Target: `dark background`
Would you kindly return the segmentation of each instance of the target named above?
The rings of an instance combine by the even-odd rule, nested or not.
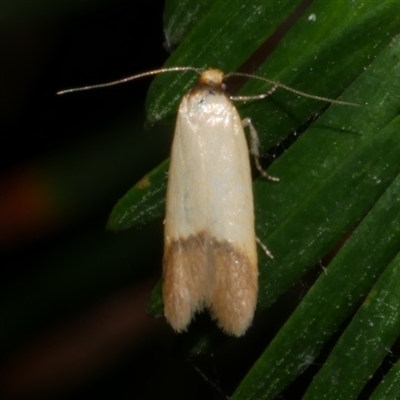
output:
[[[152,399],[165,398],[184,399],[225,398],[235,387],[290,311],[290,302],[280,301],[240,340],[231,339],[220,345],[212,355],[189,360],[183,350],[182,338],[175,336],[164,320],[147,316],[146,309],[151,290],[161,275],[162,243],[162,219],[141,229],[116,234],[106,230],[107,218],[113,206],[136,182],[169,155],[173,126],[145,128],[145,97],[151,78],[107,89],[56,96],[56,92],[62,89],[106,82],[162,66],[169,54],[164,47],[162,1],[146,2],[99,0],[95,1],[3,0],[0,4],[1,53],[0,216],[1,361],[0,399],[77,399],[89,397],[123,399]],[[299,398],[294,385],[282,398]],[[291,297],[297,300],[306,290],[300,286]],[[319,364],[317,359],[309,370],[310,377]],[[270,51],[263,48],[262,60]]]
[[[0,180],[1,316],[2,366],[0,398],[83,398],[89,396],[120,398],[159,398],[164,391],[161,384],[175,369],[171,367],[175,362],[170,358],[173,335],[164,322],[147,316],[146,309],[149,294],[161,271],[162,220],[140,231],[117,235],[107,232],[105,228],[108,216],[115,202],[146,173],[168,156],[172,128],[144,130],[144,102],[149,80],[140,80],[131,85],[59,97],[55,93],[60,89],[108,81],[161,66],[168,55],[163,46],[162,16],[163,2],[104,1],[1,1],[1,88]],[[140,246],[142,241],[153,245]]]

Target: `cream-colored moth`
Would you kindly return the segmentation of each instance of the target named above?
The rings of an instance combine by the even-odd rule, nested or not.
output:
[[[268,175],[260,166],[257,133],[249,119],[241,120],[232,100],[244,101],[265,98],[279,87],[310,98],[341,104],[350,104],[300,92],[279,83],[257,76],[239,73],[224,74],[218,69],[203,70],[186,67],[176,67],[151,71],[109,83],[62,91],[58,94],[110,86],[146,76],[167,72],[193,70],[200,74],[198,84],[183,96],[179,108],[172,147],[167,189],[163,265],[163,290],[164,312],[166,318],[176,332],[186,331],[195,314],[207,307],[220,328],[228,335],[242,336],[252,323],[257,300],[258,286],[258,268],[252,186],[249,152],[243,127],[250,127],[250,151],[255,158],[255,164],[263,176],[272,180],[279,180]],[[254,96],[228,97],[223,80],[232,75],[238,75],[262,80],[274,85],[269,92]],[[273,257],[266,247],[260,243],[268,256]]]

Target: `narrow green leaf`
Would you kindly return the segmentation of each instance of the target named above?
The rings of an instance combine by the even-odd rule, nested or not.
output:
[[[347,1],[330,2],[316,1],[306,14],[285,38],[261,70],[261,74],[315,94],[336,97],[361,72],[365,69],[376,55],[392,38],[392,34],[400,31],[400,16],[394,18],[396,5],[391,1],[385,1],[371,7],[371,3],[354,4]],[[300,128],[304,121],[325,106],[320,102],[304,98],[282,91],[265,100],[239,106],[242,117],[251,117],[257,129],[264,145],[273,143]],[[112,214],[109,226],[113,229],[124,229],[147,222],[152,218],[161,217],[164,210],[164,202],[159,195],[153,196],[151,192],[158,189],[153,185],[144,190],[142,188],[136,196],[131,190],[122,204],[144,218],[130,217],[121,211]],[[165,74],[156,78],[152,85],[148,101],[151,115],[149,119],[153,122],[172,112],[184,91],[182,86],[183,76],[190,75],[193,83],[193,73],[186,74]],[[214,19],[203,18],[201,26],[193,30],[189,39],[185,41],[168,61],[167,65],[194,65],[195,55],[199,48],[194,45],[200,41],[213,44],[216,49],[220,49],[215,37],[211,38],[205,30],[213,31],[212,26]],[[265,91],[265,87],[258,81],[252,81],[246,87],[245,93],[259,93]],[[282,19],[280,8],[266,11],[275,27]],[[200,66],[205,65],[225,67],[208,59],[208,54],[202,54],[204,61]],[[237,33],[233,29],[231,39],[223,44],[235,46]],[[241,62],[226,64],[226,70],[234,70]],[[342,106],[344,114],[352,115],[354,108]],[[235,20],[232,24],[240,24],[241,14],[236,9]],[[124,215],[123,225],[119,226],[118,215]],[[148,200],[136,204],[140,196]],[[316,16],[316,21],[310,21],[311,14]],[[255,2],[250,9],[257,10]],[[151,172],[147,177],[153,181]],[[150,215],[146,216],[146,210],[151,211]],[[185,83],[186,90],[191,86]],[[165,163],[165,176],[168,168]],[[160,174],[158,167],[155,173]],[[331,30],[335,33],[327,35]],[[246,58],[251,54],[246,52]],[[232,47],[231,52],[237,51]]]
[[[167,46],[171,49],[181,42],[186,35],[207,12],[211,6],[215,3],[215,0],[198,0],[194,3],[193,0],[165,0],[164,19],[164,31]]]
[[[307,10],[299,21],[290,31],[268,60],[256,73],[269,78],[277,80],[299,90],[335,99],[364,71],[373,60],[391,41],[394,36],[400,33],[400,16],[397,3],[390,0],[379,2],[351,2],[344,0],[331,1],[317,0]],[[324,107],[323,103],[292,94],[278,89],[269,101],[255,102],[245,107],[240,114],[251,117],[260,133],[263,145],[268,147],[280,141],[290,133],[298,129],[299,125],[317,113]],[[251,79],[241,92],[248,94],[264,92],[269,87]],[[344,107],[344,112],[351,116],[354,110]]]
[[[255,185],[256,203],[260,202],[260,221],[270,221],[268,230],[275,227],[267,243],[276,256],[276,260],[261,263],[260,274],[260,310],[266,307],[294,282],[363,217],[399,172],[400,146],[399,142],[400,120],[398,114],[400,66],[397,56],[400,52],[400,42],[398,37],[386,50],[349,89],[343,98],[369,105],[352,110],[351,115],[346,115],[340,107],[333,106],[271,167],[271,173],[281,177],[279,192],[274,184],[260,192],[268,184],[258,180]],[[235,399],[271,399],[302,371],[305,360],[312,360],[332,333],[351,312],[373,283],[375,278],[399,250],[400,232],[398,217],[399,205],[395,200],[400,194],[399,186],[395,187],[388,198],[393,204],[392,214],[375,217],[371,213],[368,225],[350,242],[359,241],[351,247],[347,246],[329,267],[328,275],[323,275],[238,388]],[[382,67],[387,75],[382,79]],[[365,255],[360,257],[363,248]]]
[[[355,83],[346,94],[345,99],[362,103],[367,105],[353,109],[349,116],[341,106],[332,106],[318,122],[281,156],[270,170],[272,174],[281,178],[281,182],[275,184],[258,179],[254,185],[256,212],[256,225],[259,237],[266,242],[275,255],[275,261],[268,260],[262,252],[260,256],[260,269],[259,310],[265,309],[333,247],[347,231],[353,229],[399,172],[400,146],[398,135],[400,128],[398,118],[390,123],[397,114],[397,105],[400,100],[400,90],[393,82],[400,83],[400,65],[394,56],[400,51],[397,39]],[[155,291],[152,301],[160,307],[159,291]],[[388,125],[385,129],[379,129],[385,120]],[[151,307],[158,315],[162,310]],[[385,98],[385,107],[380,106]],[[382,68],[386,70],[382,79]],[[290,243],[290,251],[286,250]]]
[[[377,3],[356,3],[345,1],[328,2],[321,0],[316,0],[296,25],[287,35],[262,68],[255,73],[273,79],[277,79],[284,83],[304,91],[334,98],[362,72],[365,67],[390,41],[392,36],[400,32],[400,17],[396,17],[397,4],[390,0]],[[288,17],[289,11],[283,2],[259,2],[255,1],[239,2],[219,1],[190,33],[181,45],[168,61],[167,66],[181,65],[217,67],[226,71],[234,71],[255,51],[284,19],[282,13],[286,11]],[[246,115],[253,118],[262,137],[268,136],[268,143],[272,144],[295,129],[313,113],[321,109],[321,103],[308,100],[279,90],[273,97],[274,101],[255,102],[242,108]],[[165,74],[156,78],[151,86],[147,102],[148,110],[148,120],[151,124],[174,112],[183,93],[192,87],[195,78],[190,73],[191,81],[186,75],[176,74]],[[266,91],[266,86],[257,81],[251,81],[244,92],[254,94]],[[290,11],[298,4],[291,4]],[[311,17],[315,15],[315,22]]]
[[[235,70],[251,56],[300,3],[300,0],[284,0],[277,2],[246,0],[239,1],[217,0],[208,10],[206,14],[185,38],[179,47],[168,60],[165,66],[189,66],[201,68],[207,66],[229,71]],[[147,100],[148,114],[147,118],[150,125],[162,120],[176,112],[180,100],[183,94],[193,86],[197,75],[192,73],[184,74],[171,73],[157,76],[152,83]]]
[[[149,303],[147,311],[150,314],[157,317],[161,317],[164,315],[163,312],[162,290],[162,282],[160,279],[152,291],[151,295],[151,299]]]
[[[299,2],[298,0],[286,0],[276,5],[270,2],[261,3],[248,0],[244,2],[232,2],[225,0],[220,0],[214,2],[207,15],[174,54],[169,60],[166,66],[184,65],[216,65],[215,57],[220,57],[221,43],[224,43],[224,51],[228,52],[230,63],[235,62],[236,67],[252,54],[262,42],[286,17],[288,13],[294,9]],[[162,195],[165,191],[165,181],[162,177],[166,177],[168,163],[163,163],[144,178],[153,184],[144,187],[141,181],[131,189],[117,204],[111,214],[108,223],[108,227],[113,230],[121,230],[136,226],[140,226],[149,222],[154,218],[161,217],[164,211],[164,203],[165,199]],[[182,95],[182,90],[175,86],[180,86],[184,76],[190,75],[191,81],[190,85],[185,87],[193,86],[193,79],[197,76],[192,72],[188,74],[166,74],[158,76],[153,83],[151,87],[162,87],[163,91],[156,94],[157,100],[170,107],[164,111],[157,111],[157,106],[153,107],[152,116],[147,119],[153,122],[160,119],[171,112],[171,94],[174,99],[175,109]],[[247,21],[240,37],[229,38],[243,24],[243,20]],[[169,6],[176,11],[176,3]],[[156,182],[160,182],[162,188],[157,187]],[[195,43],[199,43],[199,47],[195,47]],[[183,10],[187,9],[184,2]],[[202,60],[198,64],[196,60]],[[169,20],[173,16],[168,16]]]
[[[385,194],[330,265],[326,274],[322,274],[291,317],[240,385],[233,399],[272,399],[305,368],[303,364],[314,359],[323,345],[353,310],[369,289],[376,278],[399,250],[400,236],[400,204],[397,200],[400,194],[400,177],[396,183]],[[400,117],[392,128],[398,132],[400,128]]]
[[[400,359],[391,369],[385,376],[382,380],[369,399],[370,400],[390,400],[395,399],[399,397],[400,389]]]
[[[117,231],[127,229],[133,226],[142,226],[160,216],[164,209],[166,191],[167,175],[169,160],[167,160],[162,163],[150,173],[145,176],[120,199],[114,207],[110,215],[107,225],[108,229]]]
[[[400,237],[396,198],[400,198],[400,190],[394,182],[400,171],[399,109],[400,99],[400,39],[393,37],[400,32],[400,16],[394,1],[370,2],[327,1],[316,0],[280,44],[265,64],[257,73],[310,93],[357,103],[360,107],[333,105],[323,112],[327,105],[279,90],[266,100],[240,105],[239,110],[242,117],[252,117],[265,147],[274,144],[294,132],[304,130],[304,123],[314,117],[319,116],[306,132],[274,163],[268,172],[282,179],[278,184],[258,178],[254,185],[257,234],[275,255],[274,261],[268,260],[263,253],[259,253],[260,282],[258,311],[263,311],[311,268],[349,232],[357,230],[301,304],[252,369],[234,394],[234,399],[272,399],[292,381],[316,355],[340,324],[349,317],[399,250]],[[251,55],[299,3],[293,2],[278,3],[249,1],[243,2],[215,2],[194,26],[184,27],[189,32],[166,65],[210,66],[232,71]],[[151,186],[136,186],[119,205],[121,209],[109,219],[113,229],[125,229],[163,215],[164,199],[158,196],[152,171],[148,176]],[[153,82],[148,99],[149,121],[153,123],[171,115],[183,93],[194,83],[188,74],[163,74]],[[217,341],[214,330],[200,335],[195,323],[186,337],[192,352],[202,352]],[[161,283],[153,291],[149,309],[153,314],[162,316]],[[245,86],[242,93],[254,94],[264,92],[268,87],[253,80]],[[154,171],[164,186],[167,168]],[[385,201],[391,213],[380,216],[382,205]],[[258,6],[265,7],[261,18],[254,14]],[[240,13],[236,7],[240,3],[247,14]],[[251,23],[252,36],[245,34]]]
[[[321,399],[344,400],[355,399],[369,380],[386,355],[400,333],[400,253],[398,253],[394,260],[389,264],[377,282],[343,334],[319,373],[315,377],[303,400]],[[387,200],[388,196],[397,196],[400,191],[400,175],[395,184],[383,197]],[[392,212],[393,202],[390,197],[383,205],[388,216],[396,218]],[[397,219],[400,232],[400,210],[398,210]]]
[[[397,200],[400,194],[400,176],[382,197],[328,267],[327,272],[321,275],[290,318],[261,356],[237,389],[233,399],[272,399],[290,382],[304,370],[304,365],[312,362],[323,345],[354,309],[382,271],[399,251],[400,235],[400,204]],[[395,128],[400,129],[400,118],[398,118]]]
[[[400,51],[399,39],[395,40],[359,78],[344,95],[343,99],[364,105],[347,112],[343,106],[333,106],[293,145],[270,167],[270,173],[281,178],[279,185],[257,179],[254,188],[259,234],[276,256],[274,262],[263,258],[260,264],[260,308],[265,308],[299,278],[338,242],[345,233],[354,228],[399,172],[400,147],[399,136],[398,105],[400,101],[400,65],[396,57]]]

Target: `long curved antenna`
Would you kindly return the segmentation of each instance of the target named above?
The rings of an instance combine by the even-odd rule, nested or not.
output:
[[[317,100],[338,104],[354,106],[360,106],[359,104],[332,99],[319,96],[313,95],[297,90],[285,85],[275,81],[262,77],[255,75],[245,73],[237,72],[233,72],[225,75],[224,78],[225,79],[231,76],[239,76],[256,79],[269,83],[275,86],[280,87],[286,90],[305,97],[311,98]],[[239,96],[234,100],[251,100],[253,96]],[[254,96],[254,98],[260,98],[267,97],[262,95]]]
[[[194,71],[200,74],[203,69],[191,67],[184,67],[176,66],[178,67],[165,68],[149,71],[128,77],[118,80],[106,83],[87,86],[75,88],[67,89],[59,91],[55,94],[60,95],[76,92],[108,87],[113,86],[132,81],[133,80],[149,76],[168,72],[179,71]]]

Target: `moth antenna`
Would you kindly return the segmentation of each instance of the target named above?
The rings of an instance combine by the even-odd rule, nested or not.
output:
[[[245,73],[237,72],[233,72],[225,75],[224,77],[225,79],[231,76],[239,76],[256,79],[269,83],[275,86],[281,87],[281,88],[296,94],[309,98],[313,99],[332,103],[337,104],[355,106],[360,106],[359,104],[332,99],[324,97],[313,95],[294,89],[279,82],[255,75]]]
[[[108,87],[117,85],[129,82],[133,80],[145,77],[164,73],[168,72],[181,71],[194,71],[200,74],[203,69],[191,67],[184,67],[176,66],[178,67],[164,68],[158,69],[142,73],[107,83],[91,85],[81,87],[62,90],[57,92],[56,94],[59,95],[76,92]]]

